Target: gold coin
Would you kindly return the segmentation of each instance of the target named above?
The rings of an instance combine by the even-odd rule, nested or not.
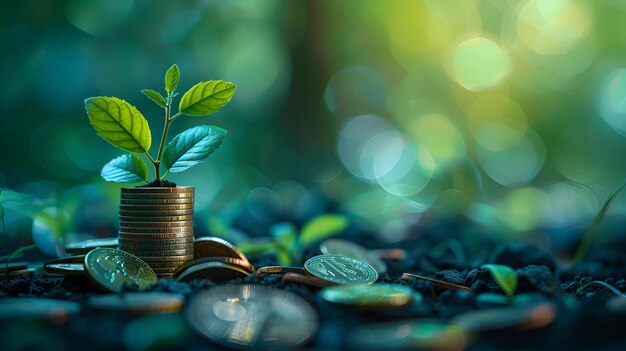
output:
[[[120,250],[107,248],[98,248],[89,252],[85,257],[85,267],[89,278],[97,285],[106,290],[116,292],[120,292],[123,285],[127,284],[136,286],[139,290],[143,290],[156,283],[158,279],[155,273],[149,265],[136,256]]]
[[[182,210],[177,210],[155,211],[151,210],[145,211],[132,211],[120,210],[119,213],[121,216],[128,217],[140,218],[147,217],[160,217],[175,216],[194,215],[194,209],[184,209]]]
[[[120,236],[119,242],[121,246],[130,246],[132,247],[150,245],[182,245],[184,244],[189,245],[193,245],[193,236],[169,239],[149,238],[138,239],[132,238],[128,236]]]
[[[98,247],[107,248],[116,248],[118,244],[116,237],[111,237],[109,238],[100,238],[88,240],[67,244],[65,247],[65,252],[72,255],[81,255],[86,254],[93,249]]]
[[[133,216],[119,215],[120,223],[129,224],[127,223],[150,222],[170,222],[189,221],[193,221],[193,215],[181,215],[163,216],[153,217],[155,216],[147,217],[139,217]]]
[[[85,275],[85,265],[82,263],[54,263],[52,264],[45,264],[44,268],[46,272],[52,274],[75,275]]]
[[[193,228],[190,224],[190,226],[174,227],[151,228],[133,227],[124,227],[120,228],[119,232],[126,234],[151,235],[170,235],[174,237],[178,236],[179,237],[184,234],[193,233]]]
[[[182,281],[190,281],[194,279],[207,279],[212,282],[217,283],[223,282],[236,279],[240,280],[252,274],[247,270],[237,265],[214,261],[210,261],[194,265],[188,268],[177,275],[175,274],[177,280]]]
[[[205,257],[201,258],[197,258],[188,262],[181,266],[175,274],[175,276],[182,274],[182,272],[193,266],[209,262],[220,262],[225,264],[238,266],[250,273],[254,272],[254,267],[247,261],[242,260],[238,258],[226,257]]]
[[[415,296],[422,297],[410,288],[406,286],[387,284],[374,284],[370,285],[341,285],[329,287],[324,289],[321,294],[323,299],[329,302],[342,305],[351,306],[363,309],[383,309],[403,307],[412,303]]]
[[[181,228],[188,228],[185,230],[191,230],[193,226],[193,221],[179,221],[165,222],[159,221],[137,222],[133,222],[127,221],[120,219],[120,230],[130,230],[134,229],[137,230],[142,229],[175,228],[179,228],[178,230],[182,230]]]
[[[193,251],[192,247],[187,249],[162,250],[145,250],[141,251],[128,249],[129,250],[123,250],[139,257],[152,257],[175,256],[179,256],[188,254],[193,255]]]
[[[322,288],[330,286],[335,285],[335,283],[325,280],[311,276],[308,276],[295,273],[286,273],[280,281],[294,283],[306,285],[317,288]]]
[[[181,250],[185,250],[189,251],[193,245],[192,243],[168,244],[161,245],[156,243],[151,243],[146,245],[140,245],[120,244],[120,249],[126,251],[136,251],[140,252],[151,251],[162,251]]]
[[[173,262],[182,261],[186,262],[193,259],[193,254],[185,254],[187,255],[183,255],[161,256],[142,256],[141,259],[149,263],[156,262]]]
[[[304,275],[304,270],[302,267],[288,266],[266,266],[257,269],[256,272],[257,276],[260,278],[270,274],[278,274],[283,275],[287,273],[294,273]]]
[[[152,205],[156,206],[167,205],[171,205],[182,204],[193,205],[194,201],[194,197],[185,197],[183,198],[164,198],[160,199],[156,198],[136,198],[132,199],[122,198],[120,200],[120,205]]]
[[[194,193],[155,193],[151,194],[145,193],[138,194],[125,193],[127,194],[121,193],[121,200],[137,200],[141,199],[152,200],[160,200],[183,199],[187,199],[191,200],[194,199]]]
[[[152,194],[159,193],[157,194],[166,193],[189,193],[189,192],[193,193],[195,188],[188,186],[183,186],[179,187],[144,187],[124,188],[120,189],[122,194],[143,194],[145,193]]]
[[[181,210],[188,210],[194,208],[194,204],[178,204],[156,205],[147,205],[125,204],[120,204],[120,210],[131,211],[158,211]]]
[[[237,258],[242,260],[248,262],[247,257],[232,244],[229,242],[220,238],[206,236],[208,237],[200,237],[195,239],[194,244],[194,254],[196,258],[207,257],[228,257]]]
[[[374,283],[378,278],[378,273],[372,266],[362,261],[352,258],[336,255],[319,255],[311,258],[305,262],[305,272],[310,275],[338,284],[347,285],[361,285]]]
[[[180,310],[184,303],[184,296],[180,294],[164,292],[129,292],[121,294],[116,294],[98,295],[90,297],[87,302],[90,307],[104,310],[125,311],[140,314],[163,312],[175,312]]]

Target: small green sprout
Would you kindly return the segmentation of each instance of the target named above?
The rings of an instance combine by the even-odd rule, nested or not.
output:
[[[100,136],[112,145],[131,153],[114,158],[102,168],[101,175],[106,181],[133,183],[131,182],[147,181],[147,166],[137,154],[144,154],[154,167],[156,182],[160,182],[170,172],[181,172],[204,160],[221,145],[227,133],[224,129],[214,126],[201,125],[189,129],[176,136],[166,145],[167,134],[171,123],[181,116],[204,116],[216,112],[229,102],[235,93],[235,84],[219,80],[200,82],[185,92],[180,100],[177,114],[172,114],[173,99],[178,95],[177,88],[180,76],[178,65],[172,65],[165,74],[165,97],[156,91],[148,89],[142,90],[143,94],[165,111],[164,126],[156,158],[152,157],[149,153],[152,141],[152,135],[147,121],[137,108],[122,99],[102,96],[87,98],[84,103],[90,122]],[[161,164],[167,171],[161,176]]]
[[[518,277],[516,271],[512,268],[508,266],[504,265],[496,264],[484,264],[480,268],[489,270],[492,276],[501,289],[507,296],[510,300],[513,297],[518,285]]]
[[[344,216],[333,214],[324,214],[310,220],[302,226],[299,235],[297,229],[293,223],[287,222],[280,223],[275,225],[270,228],[270,232],[272,239],[259,244],[252,242],[243,243],[237,247],[244,253],[249,255],[273,252],[276,256],[279,265],[292,265],[301,261],[304,249],[315,243],[332,236],[338,235],[348,227],[349,223],[348,219]]]
[[[609,284],[603,281],[594,280],[587,283],[583,285],[578,289],[577,288],[576,294],[582,293],[585,290],[592,285],[598,285],[602,286],[606,288],[619,297],[626,297],[626,294],[623,293],[616,288]]]
[[[34,249],[38,247],[36,244],[27,245],[17,249],[9,255],[0,257],[0,261],[4,261],[6,259],[5,265],[4,268],[5,282],[8,282],[9,272],[9,268],[10,262],[14,259],[22,256],[24,252]]]

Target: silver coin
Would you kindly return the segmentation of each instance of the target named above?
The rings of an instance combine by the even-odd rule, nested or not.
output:
[[[194,330],[204,337],[222,346],[243,350],[293,349],[306,344],[315,334],[318,324],[318,318],[315,309],[306,301],[294,294],[286,291],[273,289],[257,285],[224,285],[201,291],[191,297],[188,301],[185,308],[185,317]]]
[[[366,263],[356,259],[338,255],[321,255],[313,257],[306,261],[304,266],[306,273],[331,282],[344,285],[361,285],[374,283],[378,278],[378,273],[373,267]]]
[[[387,267],[384,261],[379,258],[375,253],[364,247],[356,243],[347,240],[337,239],[328,239],[320,244],[320,250],[323,254],[330,255],[339,255],[357,259],[367,263],[373,267],[379,274],[387,271]]]

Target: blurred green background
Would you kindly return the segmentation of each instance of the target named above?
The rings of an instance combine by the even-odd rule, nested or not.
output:
[[[335,201],[340,209],[354,213],[388,241],[402,241],[408,229],[429,216],[463,218],[517,237],[541,228],[576,228],[586,225],[614,186],[626,176],[626,1],[601,0],[341,1],[268,1],[26,0],[1,4],[2,109],[0,185],[29,195],[49,214],[67,219],[47,232],[70,233],[74,238],[115,235],[120,184],[106,183],[99,178],[100,167],[122,152],[99,138],[88,122],[82,101],[96,94],[124,98],[144,113],[157,137],[162,127],[162,111],[140,93],[141,89],[163,90],[163,72],[175,62],[181,68],[180,92],[201,80],[222,79],[237,84],[237,92],[230,104],[213,116],[180,118],[173,124],[169,137],[197,124],[215,124],[230,131],[224,145],[204,163],[167,179],[197,188],[196,216],[206,231],[214,230],[244,208],[261,222],[267,208],[297,218],[315,212],[316,198],[321,195]],[[8,235],[40,230],[9,209],[6,215]],[[611,213],[623,215],[626,207],[622,196]]]

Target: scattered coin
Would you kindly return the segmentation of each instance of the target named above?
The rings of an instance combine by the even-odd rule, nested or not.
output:
[[[225,285],[201,291],[191,297],[185,307],[185,317],[194,330],[204,337],[217,344],[230,348],[245,350],[262,350],[293,349],[302,346],[312,339],[317,329],[318,323],[317,314],[314,308],[306,301],[294,294],[286,291],[273,289],[257,285]]]
[[[439,287],[447,289],[465,290],[468,291],[472,289],[469,287],[456,284],[447,282],[418,275],[409,273],[403,273],[401,279],[405,280],[409,280],[413,279],[422,280],[430,282]]]
[[[294,273],[304,275],[304,270],[302,267],[288,266],[266,266],[256,270],[257,276],[261,278],[267,275],[272,274],[278,274],[283,275],[287,273]]]
[[[381,309],[403,307],[412,303],[415,296],[422,296],[408,287],[399,285],[383,284],[373,284],[371,285],[341,285],[324,288],[322,291],[322,298],[329,302],[343,305],[352,306],[364,309]]]
[[[365,262],[374,268],[379,273],[387,272],[387,266],[375,253],[364,247],[356,243],[350,241],[339,239],[329,239],[324,241],[320,245],[320,251],[326,255],[339,255],[356,259]]]
[[[247,271],[251,274],[255,271],[254,267],[246,260],[243,260],[239,258],[227,257],[202,257],[200,258],[196,258],[186,263],[178,268],[177,274],[179,274],[191,267],[200,264],[208,262],[219,262],[227,264],[232,265],[238,266]]]
[[[117,238],[113,237],[109,238],[101,238],[88,240],[79,242],[71,243],[65,246],[65,252],[72,255],[82,255],[86,254],[93,249],[98,247],[107,248],[117,248],[118,243]]]
[[[225,282],[231,280],[240,280],[252,274],[251,272],[241,266],[217,261],[210,261],[191,266],[178,274],[175,274],[176,279],[180,281],[190,281],[196,279],[205,279],[215,283]]]
[[[359,350],[425,350],[463,350],[467,346],[468,338],[465,332],[459,328],[454,326],[432,322],[409,320],[406,321],[389,322],[366,325],[355,328],[347,335],[347,344],[350,349]]]
[[[149,265],[137,257],[121,250],[105,248],[100,248],[90,251],[85,258],[85,267],[89,277],[95,284],[104,289],[115,292],[120,292],[124,284],[134,285],[143,290],[156,283],[158,279],[155,273]]]
[[[44,261],[44,266],[49,264],[66,263],[84,263],[85,255],[77,255],[73,256],[68,256],[50,260],[45,262]]]
[[[50,317],[52,318],[65,316],[77,313],[81,310],[80,304],[70,301],[41,298],[8,298],[4,299],[0,299],[0,318],[8,318],[6,319],[21,318]]]
[[[295,273],[285,273],[280,281],[295,283],[299,284],[306,285],[317,288],[323,288],[331,286],[337,284],[326,280],[324,280],[313,276],[309,276]]]
[[[248,262],[247,257],[232,244],[229,242],[220,238],[204,236],[206,237],[202,237],[196,238],[194,242],[194,255],[196,258],[207,257],[228,257],[237,258]]]
[[[21,270],[28,268],[28,264],[24,262],[12,262],[7,265],[7,262],[2,262],[4,263],[0,263],[0,274],[3,274],[7,272],[7,271],[10,272],[14,271]]]
[[[93,296],[88,299],[88,306],[95,308],[105,310],[127,311],[139,314],[155,313],[160,312],[172,312],[179,311],[182,307],[184,303],[184,296],[176,293],[160,292],[129,292],[129,293],[97,295]]]
[[[521,305],[472,311],[463,313],[453,318],[450,323],[468,332],[477,333],[499,330],[517,327],[525,329],[536,329],[550,324],[556,315],[556,308],[552,302],[543,302],[539,303]]]
[[[305,273],[337,284],[348,285],[354,285],[373,284],[378,278],[378,273],[373,267],[366,263],[357,259],[347,257],[338,255],[319,255],[311,258],[305,262]]]
[[[51,264],[45,264],[44,268],[46,272],[52,274],[75,275],[85,275],[85,267],[83,263],[53,263]]]

